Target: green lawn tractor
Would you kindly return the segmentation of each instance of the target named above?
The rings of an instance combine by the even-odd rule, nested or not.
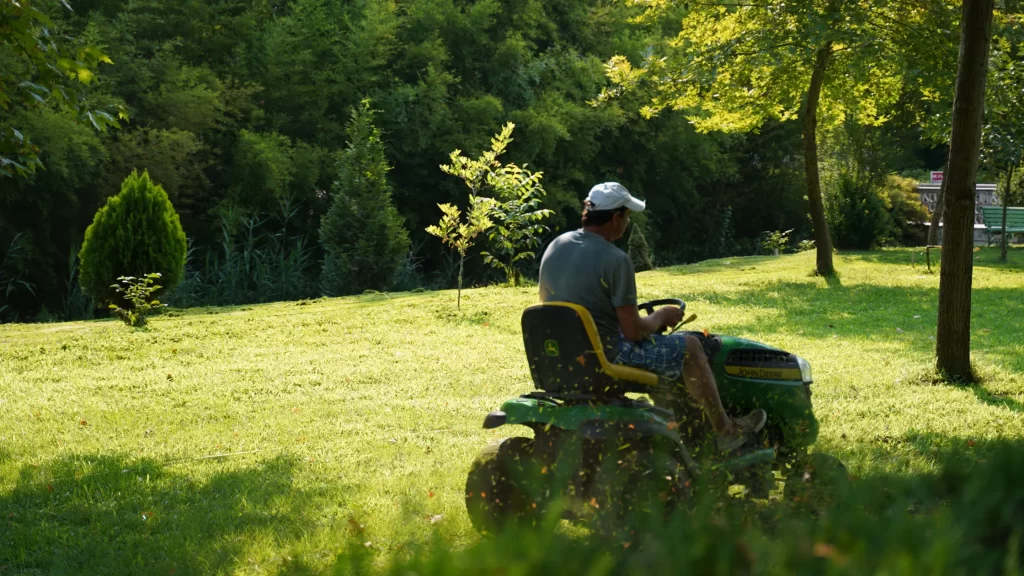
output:
[[[551,302],[526,308],[521,319],[524,341],[535,390],[510,400],[484,418],[484,429],[517,424],[531,429],[534,435],[506,438],[487,447],[475,459],[468,474],[465,497],[468,514],[477,530],[486,534],[507,523],[538,522],[556,501],[565,518],[595,523],[601,531],[626,521],[628,515],[656,508],[664,513],[692,498],[695,486],[711,486],[725,494],[731,486],[742,486],[742,494],[764,499],[777,484],[777,475],[784,479],[784,498],[795,500],[821,496],[822,488],[847,473],[840,462],[832,457],[807,452],[819,432],[811,404],[811,366],[801,357],[756,342],[728,336],[686,331],[699,339],[713,370],[726,411],[733,416],[763,407],[769,419],[756,441],[724,457],[714,450],[713,432],[702,410],[679,387],[671,402],[664,392],[680,385],[643,370],[612,364],[605,356],[595,323],[585,308],[569,303]],[[650,315],[656,306],[671,304],[686,310],[681,300],[658,300],[638,306]]]

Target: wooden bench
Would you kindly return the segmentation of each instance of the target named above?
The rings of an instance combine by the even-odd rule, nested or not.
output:
[[[1006,217],[1006,228],[1004,232],[1002,219],[1003,215],[1003,208],[999,206],[981,206],[984,225],[988,234],[988,245],[992,244],[993,235],[1007,233],[1011,234],[1024,233],[1024,207],[1008,207]]]

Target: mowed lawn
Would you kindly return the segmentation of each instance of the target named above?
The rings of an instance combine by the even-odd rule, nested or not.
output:
[[[113,321],[0,326],[0,572],[184,574],[198,572],[264,573],[327,568],[352,539],[383,558],[408,553],[435,531],[454,547],[476,541],[461,499],[465,474],[476,452],[491,439],[528,430],[481,430],[483,415],[532,387],[522,349],[518,315],[536,300],[536,288],[465,290],[461,312],[455,310],[455,292],[379,295],[215,309],[174,310],[152,319],[149,329],[133,330]],[[823,429],[816,449],[840,456],[856,476],[928,474],[950,459],[979,459],[994,438],[1024,438],[1024,250],[1013,250],[1009,266],[996,263],[996,249],[979,251],[975,269],[972,332],[973,359],[985,382],[977,387],[955,387],[931,381],[939,274],[928,274],[917,252],[901,250],[837,256],[838,281],[812,277],[813,253],[719,260],[639,274],[640,299],[681,297],[699,317],[693,327],[763,341],[807,357],[815,370],[814,404]]]

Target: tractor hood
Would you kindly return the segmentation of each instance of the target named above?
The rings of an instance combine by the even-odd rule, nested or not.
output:
[[[715,364],[721,367],[724,373],[731,377],[769,381],[794,381],[810,384],[812,380],[810,363],[796,355],[755,341],[729,336],[716,336],[721,345],[715,356]]]

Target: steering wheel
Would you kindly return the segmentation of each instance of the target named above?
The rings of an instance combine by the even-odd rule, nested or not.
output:
[[[649,301],[638,305],[639,310],[646,310],[649,315],[653,313],[655,307],[669,305],[674,305],[680,308],[685,313],[686,303],[680,299],[659,299],[657,300]]]
[[[684,324],[696,318],[694,316],[688,320],[685,317],[686,303],[680,299],[660,299],[649,301],[638,305],[638,309],[646,311],[648,316],[654,312],[654,308],[659,306],[672,305],[679,307],[684,318],[681,322],[671,329],[668,333],[670,334],[676,331]],[[665,326],[661,331],[662,333],[669,327]]]

